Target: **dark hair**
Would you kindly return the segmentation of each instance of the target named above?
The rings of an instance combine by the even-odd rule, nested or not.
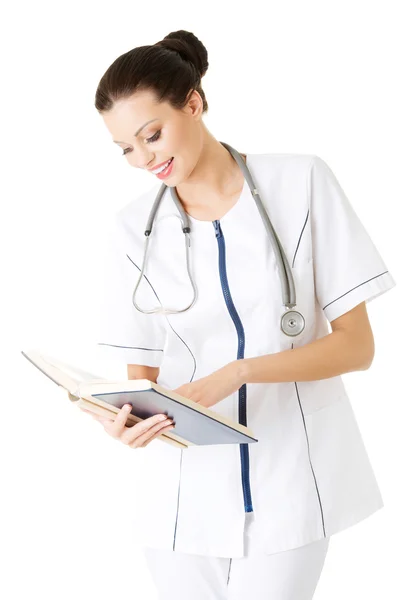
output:
[[[206,48],[193,33],[183,30],[179,30],[168,34],[164,39],[154,44],[136,47],[118,57],[108,68],[99,82],[95,97],[95,108],[100,112],[110,111],[117,100],[128,98],[137,91],[152,91],[155,95],[157,102],[169,101],[173,108],[182,109],[187,102],[189,93],[195,90],[200,94],[203,104],[203,113],[208,112],[208,105],[201,84],[201,79],[205,74],[208,68],[208,56]]]

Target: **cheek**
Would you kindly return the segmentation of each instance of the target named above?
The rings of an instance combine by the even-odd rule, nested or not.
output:
[[[187,178],[196,166],[202,147],[202,142],[200,136],[188,126],[188,122],[185,120],[185,126],[179,125],[168,131],[165,136],[165,152],[163,153],[174,157],[174,166],[180,177]]]
[[[168,144],[172,150],[176,150],[177,156],[187,157],[192,155],[197,148],[198,144],[198,135],[193,127],[193,125],[190,121],[185,119],[184,121],[176,123],[174,127],[167,132],[166,139],[168,138]]]

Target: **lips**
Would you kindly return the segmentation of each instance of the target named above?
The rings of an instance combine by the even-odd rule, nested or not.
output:
[[[169,157],[171,158],[167,160],[162,163],[159,164],[154,166],[149,169],[151,171],[155,170],[161,167],[166,165],[172,157]]]
[[[155,176],[160,179],[163,180],[169,177],[173,169],[174,162],[174,158],[171,158],[171,159],[168,164],[168,166],[164,167],[164,169],[158,173],[154,173]]]

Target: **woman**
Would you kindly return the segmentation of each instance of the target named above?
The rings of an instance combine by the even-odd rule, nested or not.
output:
[[[99,82],[95,104],[114,140],[133,167],[151,171],[160,180],[148,191],[126,204],[118,213],[112,228],[101,345],[127,364],[129,378],[148,378],[248,427],[258,440],[257,444],[194,446],[181,450],[164,443],[151,444],[143,457],[148,477],[138,488],[140,514],[135,527],[135,539],[140,539],[160,598],[198,599],[311,600],[325,560],[330,536],[364,519],[384,505],[340,374],[369,368],[375,351],[365,303],[394,287],[395,282],[328,165],[319,156],[295,154],[241,154],[254,179],[256,188],[290,263],[296,289],[296,307],[305,319],[305,327],[295,336],[286,335],[279,324],[284,310],[276,256],[244,174],[231,152],[208,131],[201,117],[209,108],[200,82],[208,67],[206,47],[191,33],[178,30],[154,45],[135,48],[115,60]],[[108,433],[133,448],[144,447],[173,426],[152,416],[131,428],[125,427],[129,406],[113,422],[98,418]],[[152,231],[147,264],[134,304],[131,297],[142,269],[147,221],[157,192],[163,183],[167,186]],[[193,285],[188,275],[182,221],[171,191],[172,187],[189,217],[191,264],[199,297],[193,305]],[[160,306],[176,310],[171,313],[150,312]]]

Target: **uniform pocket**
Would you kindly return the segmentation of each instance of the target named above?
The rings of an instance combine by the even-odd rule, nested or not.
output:
[[[347,394],[341,376],[336,376],[330,378],[318,380],[296,382],[297,391],[302,410],[304,415],[310,414],[335,403],[347,398]]]

